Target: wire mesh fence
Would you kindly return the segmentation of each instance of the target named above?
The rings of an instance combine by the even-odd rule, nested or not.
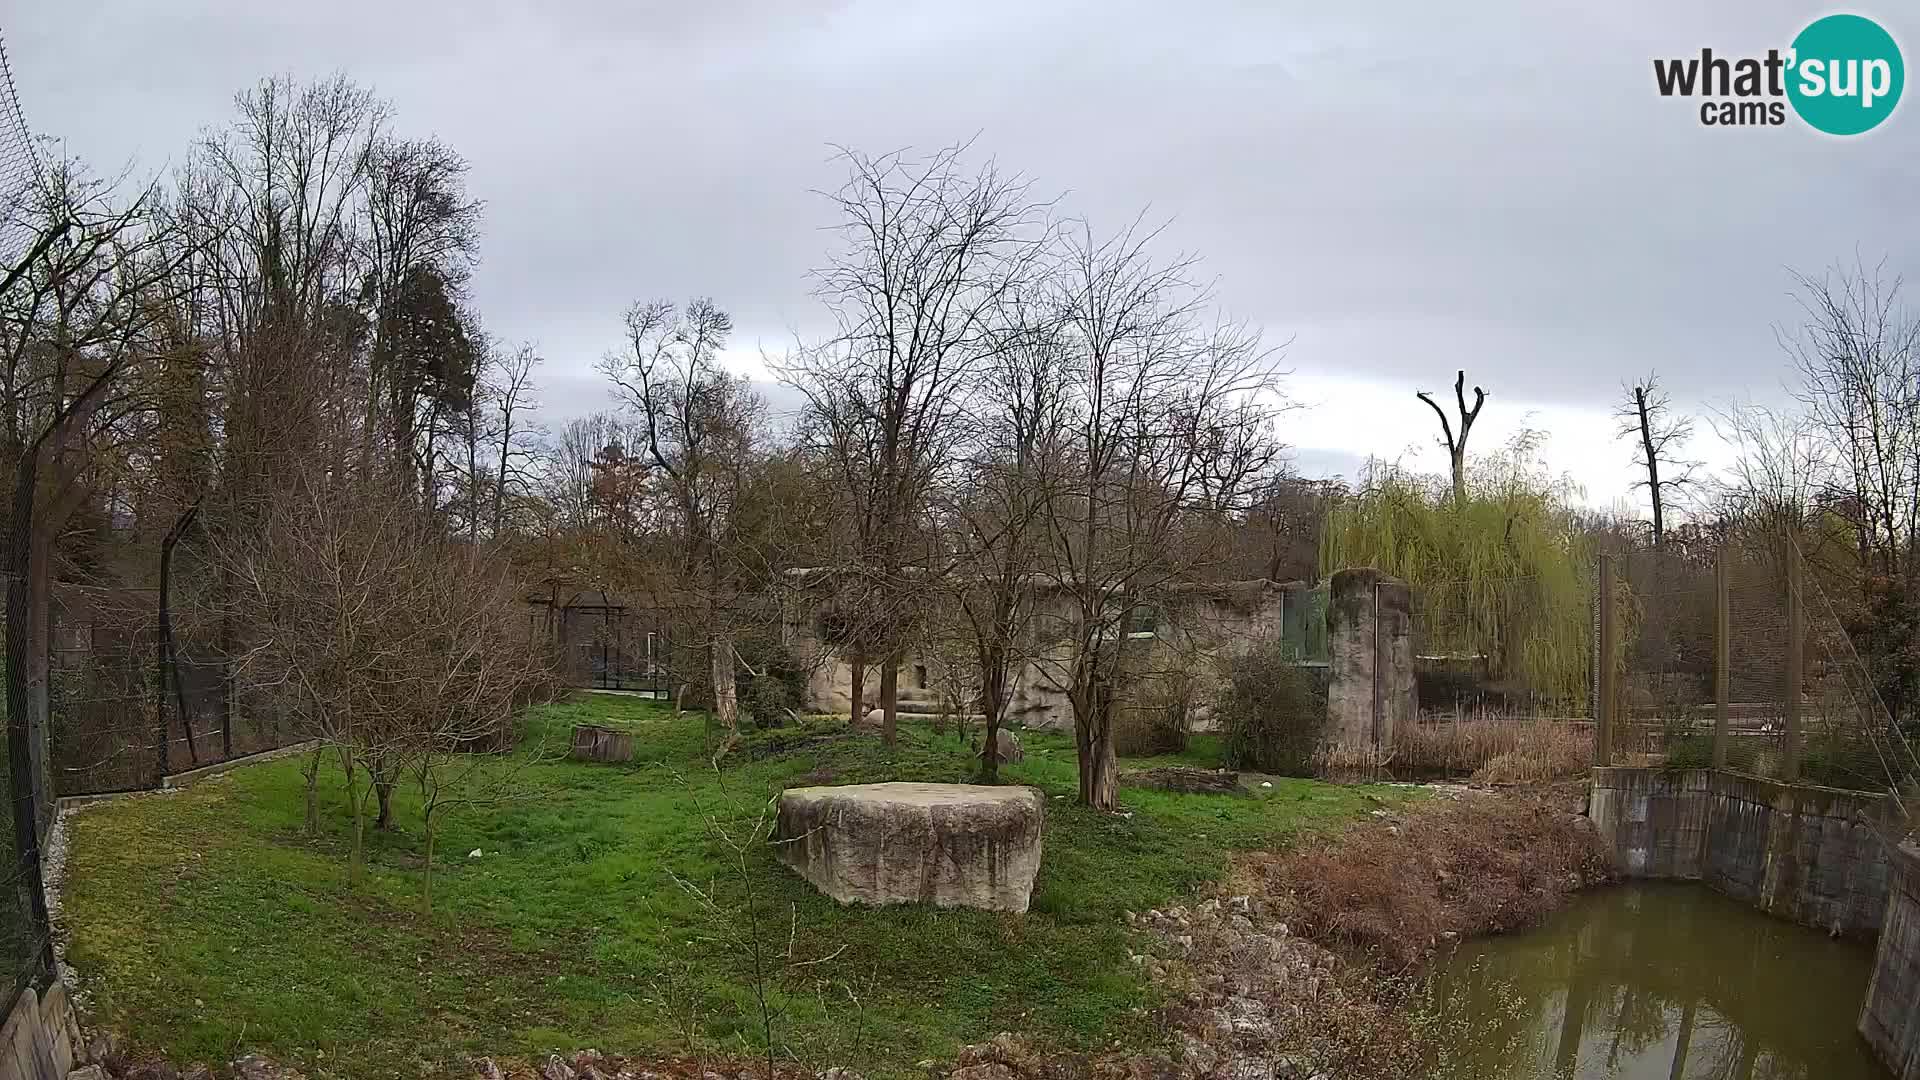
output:
[[[284,710],[282,695],[231,677],[243,637],[217,620],[177,616],[163,665],[156,590],[62,584],[52,587],[49,611],[47,677],[51,775],[56,796],[86,795],[153,788],[181,772],[291,745],[305,736]]]
[[[1713,728],[1716,572],[1713,565],[1657,549],[1612,556],[1612,572],[1616,699],[1611,750],[1616,763],[1646,763],[1686,754],[1697,745],[1704,766]]]
[[[1805,691],[1800,716],[1801,733],[1794,748],[1799,777],[1825,786],[1862,790],[1880,790],[1900,786],[1920,771],[1912,745],[1880,695],[1869,667],[1859,654],[1834,602],[1817,580],[1803,575],[1801,592],[1806,613],[1806,634],[1802,672]]]
[[[6,53],[4,38],[0,38],[0,263],[10,269],[32,247],[33,234],[22,213],[40,176],[39,159],[17,95]]]
[[[1611,592],[1613,635],[1596,634],[1596,670],[1612,667],[1610,734],[1596,759],[1611,764],[1720,767],[1755,776],[1857,790],[1884,791],[1916,772],[1912,750],[1882,699],[1833,599],[1807,574],[1804,557],[1791,539],[1785,536],[1731,540],[1709,559],[1671,551],[1636,552],[1602,559],[1600,592]]]
[[[13,858],[4,860],[0,896],[0,1016],[9,1015],[21,991],[52,978],[53,960],[50,923],[47,917],[39,854],[40,807],[52,805],[32,784],[45,745],[38,746],[24,723],[15,724],[15,710],[0,696],[0,716],[6,717],[8,738],[0,746],[5,759],[0,775],[5,833],[15,841],[8,848]],[[40,173],[40,164],[14,84],[4,42],[0,38],[0,278],[14,270],[33,247],[35,235],[26,212]],[[6,637],[8,667],[23,660],[25,642]]]

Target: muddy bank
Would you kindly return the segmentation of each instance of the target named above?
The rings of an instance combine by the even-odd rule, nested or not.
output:
[[[1411,1080],[1430,1076],[1439,1034],[1420,1008],[1419,983],[1426,960],[1454,940],[1531,927],[1587,888],[1615,880],[1609,858],[1581,809],[1582,791],[1574,785],[1545,791],[1448,789],[1403,810],[1379,809],[1370,819],[1282,852],[1237,857],[1226,887],[1193,903],[1132,915],[1142,946],[1133,958],[1169,996],[1151,1019],[1172,1038],[1166,1050],[1096,1055],[1050,1054],[1012,1035],[966,1049],[949,1071],[950,1080],[1065,1080],[1070,1077],[1172,1078],[1176,1080]]]
[[[1580,792],[1570,787],[1542,792],[1449,789],[1404,811],[1386,811],[1338,833],[1276,853],[1254,853],[1238,858],[1223,895],[1137,919],[1153,944],[1149,968],[1177,997],[1160,1015],[1179,1042],[1174,1058],[1186,1077],[1360,1080],[1427,1077],[1435,1046],[1431,1024],[1417,1005],[1424,961],[1456,939],[1509,932],[1536,924],[1586,888],[1614,880],[1613,868],[1589,821],[1579,813]]]

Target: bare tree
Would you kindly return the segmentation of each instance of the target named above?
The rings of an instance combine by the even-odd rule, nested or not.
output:
[[[1018,296],[1005,299],[995,319],[1005,340],[975,374],[972,395],[974,450],[945,489],[941,516],[952,552],[952,571],[942,579],[947,600],[956,607],[977,667],[976,685],[985,725],[981,772],[988,783],[998,778],[998,734],[1012,696],[1014,675],[1031,656],[1037,580],[1047,557],[1046,503],[1052,470],[1062,449],[1069,391],[1070,347],[1058,309]]]
[[[508,527],[510,514],[531,484],[530,464],[534,455],[533,446],[539,430],[527,418],[538,410],[534,372],[542,361],[532,344],[523,344],[510,355],[496,357],[492,375],[486,382],[486,399],[493,407],[495,473],[492,493],[491,532],[495,538],[502,537]]]
[[[1651,507],[1654,546],[1663,547],[1666,534],[1666,514],[1675,500],[1695,488],[1700,463],[1683,455],[1693,433],[1693,418],[1673,411],[1670,395],[1660,385],[1657,374],[1651,372],[1643,381],[1623,387],[1623,399],[1614,416],[1620,422],[1617,437],[1635,440],[1634,464],[1641,475],[1631,486],[1647,490]]]
[[[1272,582],[1317,579],[1324,526],[1330,509],[1349,493],[1344,479],[1307,479],[1286,470],[1274,474],[1254,495],[1238,531],[1239,559],[1237,576],[1263,578]]]
[[[61,161],[38,184],[24,219],[36,237],[23,263],[9,269],[0,303],[0,452],[13,476],[0,568],[6,575],[7,702],[10,740],[15,756],[14,796],[27,808],[19,817],[24,838],[45,817],[52,796],[44,780],[48,763],[50,598],[55,539],[95,488],[92,481],[100,447],[144,408],[127,375],[152,355],[150,332],[172,270],[166,228],[152,216],[152,188],[122,202],[112,184],[92,178],[74,161]]]
[[[1226,522],[1243,510],[1247,495],[1278,459],[1272,427],[1277,372],[1257,333],[1241,325],[1207,320],[1208,293],[1190,281],[1191,260],[1155,264],[1147,249],[1153,233],[1132,229],[1098,242],[1085,230],[1068,244],[1055,286],[1067,347],[1064,417],[1044,510],[1049,541],[1045,576],[1064,604],[1042,616],[1055,623],[1056,648],[1040,662],[1067,691],[1075,721],[1080,803],[1107,810],[1116,804],[1114,722],[1143,618],[1168,601],[1172,585],[1202,576],[1225,548]]]
[[[532,479],[531,467],[534,456],[534,431],[528,415],[536,406],[532,376],[540,358],[528,344],[509,351],[494,342],[482,343],[470,407],[449,417],[463,458],[455,465],[453,481],[457,506],[470,542],[478,543],[483,535],[498,543],[506,538],[510,514],[521,509]]]
[[[1000,344],[988,318],[997,305],[1030,278],[1045,248],[1045,206],[1031,198],[1027,181],[987,165],[971,172],[962,165],[964,145],[916,159],[901,151],[876,158],[846,150],[847,182],[829,197],[839,215],[844,247],[815,275],[816,289],[839,323],[831,341],[788,358],[781,375],[807,397],[810,449],[832,472],[852,534],[847,563],[858,568],[840,602],[863,631],[853,660],[858,671],[869,659],[879,659],[883,741],[895,743],[898,665],[932,558],[926,516],[936,477],[952,461],[965,419],[960,397],[972,369]],[[863,654],[870,638],[882,655]]]
[[[220,535],[215,555],[226,565],[231,586],[221,594],[249,633],[238,670],[308,732],[336,752],[347,780],[353,823],[349,876],[357,882],[364,871],[365,830],[389,825],[393,788],[408,773],[424,769],[431,787],[443,783],[447,755],[489,744],[510,729],[514,710],[544,678],[531,645],[515,631],[512,580],[476,547],[452,544],[432,514],[407,497],[413,478],[391,471],[353,475],[322,466],[310,469],[274,503],[256,536]]]
[[[1833,269],[1820,277],[1794,275],[1806,321],[1797,330],[1776,332],[1799,376],[1798,396],[1832,470],[1825,486],[1826,501],[1852,521],[1860,554],[1883,574],[1913,573],[1920,527],[1920,323],[1900,300],[1901,278],[1886,276],[1880,266]]]
[[[675,573],[658,588],[670,605],[697,628],[706,656],[715,717],[725,737],[723,754],[737,732],[736,641],[739,624],[747,618],[742,599],[753,587],[737,548],[736,518],[760,450],[755,441],[764,407],[745,381],[722,370],[717,359],[733,328],[730,316],[707,299],[697,299],[681,308],[664,301],[636,304],[626,315],[628,341],[622,353],[608,356],[600,366],[626,405],[639,417],[644,453],[670,503]]]
[[[1459,424],[1457,436],[1447,414],[1428,391],[1418,391],[1415,395],[1434,411],[1442,426],[1442,436],[1438,443],[1449,452],[1453,494],[1456,504],[1463,503],[1466,496],[1466,452],[1470,430],[1480,413],[1487,395],[1481,387],[1474,386],[1475,400],[1471,408],[1467,406],[1464,395],[1465,383],[1464,370],[1459,370],[1454,387]]]

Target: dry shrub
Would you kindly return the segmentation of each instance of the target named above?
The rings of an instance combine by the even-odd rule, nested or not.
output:
[[[1535,727],[1533,736],[1514,748],[1496,755],[1472,774],[1474,782],[1489,784],[1536,784],[1579,777],[1587,773],[1593,763],[1593,747],[1590,733],[1564,724],[1543,724]]]
[[[1331,947],[1356,950],[1387,971],[1407,970],[1419,964],[1446,934],[1466,936],[1512,931],[1531,925],[1562,905],[1570,892],[1612,879],[1611,863],[1589,820],[1566,809],[1565,800],[1547,795],[1469,793],[1420,805],[1404,816],[1363,822],[1334,836],[1281,854],[1254,854],[1239,861],[1239,874],[1256,879],[1263,893],[1280,900],[1295,931]]]
[[[1415,774],[1465,776],[1489,783],[1537,782],[1581,776],[1592,761],[1592,734],[1590,724],[1562,719],[1514,716],[1483,711],[1476,714],[1427,719],[1395,729],[1393,765]]]
[[[1383,767],[1388,764],[1371,745],[1322,744],[1314,749],[1312,775],[1337,782],[1360,782],[1381,779]]]
[[[1195,690],[1194,680],[1190,673],[1178,672],[1142,681],[1138,706],[1118,710],[1114,723],[1114,743],[1116,755],[1124,757],[1144,757],[1182,753],[1186,748],[1191,729]]]

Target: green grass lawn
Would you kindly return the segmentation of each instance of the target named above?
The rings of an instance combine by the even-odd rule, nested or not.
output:
[[[904,725],[895,752],[826,720],[754,735],[730,759],[723,776],[706,766],[703,722],[640,699],[587,694],[531,713],[521,750],[491,767],[516,770],[536,797],[455,811],[439,828],[433,914],[421,910],[424,842],[414,793],[396,795],[396,829],[371,839],[367,881],[350,887],[345,862],[351,825],[337,764],[323,778],[322,835],[306,837],[299,760],[263,763],[176,793],[93,806],[74,817],[65,901],[71,951],[100,1021],[177,1062],[222,1061],[252,1049],[335,1076],[396,1076],[459,1070],[470,1053],[525,1055],[589,1046],[611,1053],[685,1053],[689,1021],[703,1049],[744,1053],[761,1042],[751,950],[741,946],[751,889],[768,950],[835,959],[776,980],[777,1040],[806,1060],[849,1064],[886,1076],[1008,1028],[1080,1045],[1153,1035],[1129,1018],[1152,994],[1128,956],[1123,912],[1161,905],[1222,874],[1229,851],[1278,843],[1300,830],[1339,822],[1404,791],[1282,780],[1246,799],[1122,789],[1123,816],[1073,807],[1077,769],[1069,736],[1027,733],[1027,761],[1002,768],[1004,781],[1038,786],[1050,796],[1043,866],[1026,917],[920,907],[840,908],[755,846],[743,881],[711,823],[740,838],[769,798],[793,783],[970,779],[974,762],[959,739]],[[641,732],[632,766],[561,760],[573,723],[611,721]],[[705,909],[674,877],[713,890],[722,914]],[[1213,765],[1219,747],[1202,736],[1182,759]]]

